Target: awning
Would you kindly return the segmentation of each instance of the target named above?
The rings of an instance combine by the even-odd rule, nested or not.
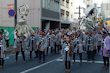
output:
[[[73,23],[73,22],[61,21],[62,24],[69,24]]]

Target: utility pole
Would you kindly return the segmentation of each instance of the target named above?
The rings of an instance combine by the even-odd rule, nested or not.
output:
[[[15,16],[15,28],[17,24],[17,0],[14,0],[14,8],[16,13]]]
[[[80,13],[81,15],[80,10],[80,5],[79,8],[79,19],[80,17]]]

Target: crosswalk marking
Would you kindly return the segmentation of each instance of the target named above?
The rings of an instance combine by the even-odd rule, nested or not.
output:
[[[93,63],[92,61],[82,60],[82,62]],[[94,63],[103,63],[103,61],[94,61]],[[55,61],[63,61],[63,59],[58,59]],[[80,60],[75,60],[76,62],[80,62]],[[72,62],[74,61],[73,59]]]
[[[58,59],[62,57],[60,57],[58,58],[45,63],[40,65],[26,70],[19,73],[26,73],[33,70],[37,69],[48,64],[53,62]]]

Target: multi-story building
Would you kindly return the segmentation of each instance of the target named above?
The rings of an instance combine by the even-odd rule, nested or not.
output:
[[[73,20],[73,11],[74,13],[73,7],[74,3],[73,5],[74,1],[75,0],[61,0],[61,26],[62,28],[66,28],[69,27],[70,24]]]
[[[94,0],[86,0],[86,8],[88,8],[90,6],[94,6],[93,1]]]
[[[50,29],[48,28],[52,29],[59,28],[61,27],[60,22],[60,0],[41,0],[41,20],[42,24],[41,22],[42,26],[42,29]]]
[[[102,10],[101,10],[103,14],[102,14],[104,18],[108,18],[108,17],[110,14],[110,0],[103,0],[102,5]]]

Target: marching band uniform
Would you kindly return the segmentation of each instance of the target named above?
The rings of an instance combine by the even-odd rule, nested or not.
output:
[[[74,61],[75,64],[75,54],[78,53],[80,57],[80,64],[82,64],[82,59],[83,47],[83,41],[81,37],[76,37],[73,41],[72,43],[77,46],[73,47],[75,48],[74,51],[73,55]]]
[[[71,71],[70,70],[71,63],[71,59],[72,55],[69,53],[69,49],[70,43],[64,42],[64,46],[61,51],[62,56],[63,54],[63,59],[65,62],[66,73],[67,72]]]
[[[26,46],[25,42],[25,38],[22,36],[20,36],[16,38],[14,44],[13,48],[16,50],[16,59],[15,63],[17,63],[18,56],[19,52],[22,52],[22,56],[23,56],[24,63],[26,63],[25,59],[25,55],[24,54]]]
[[[39,62],[41,62],[41,55],[43,55],[43,64],[45,61],[45,49],[47,46],[47,42],[46,44],[47,40],[46,37],[41,37],[39,43]]]
[[[104,66],[101,68],[108,69],[109,67],[109,60],[110,48],[110,40],[109,36],[106,36],[102,41],[101,50],[100,48],[99,55],[102,55],[103,56]],[[107,61],[107,65],[106,63]],[[107,51],[109,52],[106,52]]]
[[[36,45],[38,40],[36,38],[34,34],[32,34],[32,35],[29,39],[30,52],[30,61],[32,56],[32,51],[35,51],[36,57],[38,60],[38,54]]]
[[[3,68],[5,55],[5,51],[8,50],[6,48],[6,44],[4,39],[1,39],[0,42],[0,68]]]
[[[88,35],[88,36],[85,41],[86,46],[85,46],[87,51],[88,57],[88,61],[90,61],[90,54],[92,57],[93,63],[94,61],[94,57],[93,50],[95,46],[94,43],[95,45],[94,38],[93,39],[92,35]],[[90,34],[90,33],[89,32],[89,34]]]

